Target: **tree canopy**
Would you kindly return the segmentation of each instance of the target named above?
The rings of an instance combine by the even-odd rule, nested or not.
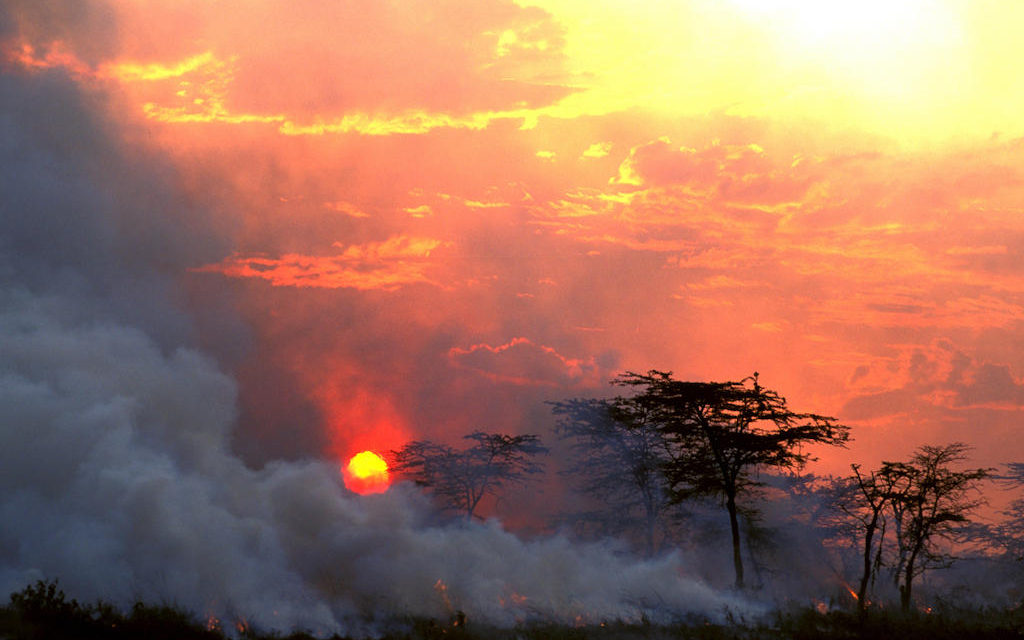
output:
[[[442,507],[462,514],[467,519],[472,519],[483,497],[489,495],[496,496],[509,484],[525,484],[531,476],[541,472],[543,467],[533,459],[536,455],[547,453],[548,449],[542,445],[537,435],[511,435],[476,431],[463,437],[472,443],[462,450],[426,440],[409,442],[399,450],[391,452],[392,462],[389,466],[396,472],[405,476],[421,486],[429,488]]]
[[[613,384],[637,390],[635,400],[658,426],[667,458],[663,469],[673,501],[699,497],[721,498],[729,516],[736,587],[745,586],[737,499],[758,485],[757,470],[769,467],[784,470],[800,470],[812,457],[804,446],[815,444],[844,445],[849,438],[849,428],[831,417],[810,413],[800,413],[790,410],[784,397],[760,385],[758,373],[737,382],[686,382],[673,379],[671,373],[652,370],[644,374],[628,372],[616,378]]]
[[[959,471],[951,467],[964,461],[969,447],[963,443],[957,442],[941,446],[926,445],[918,448],[908,462],[884,462],[882,468],[882,474],[895,476],[898,488],[891,501],[896,528],[899,555],[896,561],[895,572],[903,611],[909,610],[914,580],[930,566],[945,566],[952,557],[939,543],[953,538],[959,527],[967,523],[969,514],[984,502],[976,493],[978,482],[990,475],[991,470],[982,468]]]
[[[602,533],[627,534],[639,532],[646,555],[653,555],[670,527],[666,514],[668,507],[668,490],[662,471],[667,458],[658,426],[644,405],[635,398],[618,398],[610,399],[577,399],[552,403],[553,411],[559,418],[556,430],[559,436],[571,442],[568,467],[561,473],[573,480],[578,490],[592,498],[604,508],[573,514],[574,520],[585,525],[597,525]]]

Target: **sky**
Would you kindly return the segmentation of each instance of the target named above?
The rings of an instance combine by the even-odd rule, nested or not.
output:
[[[610,394],[609,380],[625,371],[663,370],[682,380],[739,380],[755,372],[795,410],[831,415],[854,428],[848,449],[820,452],[819,471],[844,474],[850,464],[905,458],[919,445],[966,441],[977,466],[1024,460],[1024,77],[1019,72],[1024,6],[1014,0],[925,0],[838,2],[819,0],[535,0],[426,0],[14,1],[0,9],[0,64],[26,98],[24,113],[50,145],[81,159],[83,177],[102,186],[87,197],[132,210],[81,234],[72,190],[67,221],[23,229],[18,211],[8,216],[19,245],[7,270],[29,291],[75,291],[75,273],[91,286],[87,317],[110,315],[142,327],[165,354],[184,343],[210,359],[214,384],[232,386],[229,445],[251,468],[308,457],[341,463],[364,448],[383,452],[422,438],[454,443],[475,429],[554,436],[549,401]],[[42,160],[18,180],[65,180]]]

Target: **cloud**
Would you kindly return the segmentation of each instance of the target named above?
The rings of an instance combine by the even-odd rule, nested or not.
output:
[[[632,148],[629,155],[619,166],[618,176],[612,179],[613,184],[650,187],[687,186],[719,202],[768,206],[801,200],[811,183],[800,165],[789,160],[771,158],[760,145],[753,143],[743,145],[714,143],[702,149],[675,146],[667,136]]]
[[[899,349],[894,357],[879,358],[857,369],[850,382],[854,394],[838,413],[843,419],[861,422],[868,427],[860,431],[872,442],[885,434],[898,434],[898,440],[910,446],[957,441],[963,441],[975,447],[982,458],[990,463],[1017,458],[1024,454],[1015,445],[1016,440],[1011,435],[1024,412],[1024,382],[1014,376],[1009,365],[980,359],[970,355],[947,339],[938,339],[926,345],[905,346]]]
[[[558,23],[546,12],[504,0],[425,2],[395,5],[364,1],[343,5],[316,5],[270,0],[247,2],[232,1],[219,3],[157,1],[142,8],[126,3],[74,2],[77,10],[58,2],[49,10],[31,8],[34,3],[17,3],[11,11],[21,37],[32,48],[64,46],[84,58],[83,69],[120,82],[151,119],[171,123],[272,124],[285,135],[317,135],[352,132],[367,135],[418,134],[440,127],[483,128],[495,119],[532,117],[530,111],[549,106],[573,92],[569,72],[552,71],[564,62],[564,35]],[[288,25],[288,29],[268,29],[268,25]]]
[[[948,248],[945,252],[949,255],[958,256],[975,256],[998,255],[1004,255],[1008,253],[1008,248],[1004,245],[988,245],[984,246],[956,246]]]
[[[608,156],[614,144],[610,142],[599,142],[597,143],[593,143],[582,152],[581,157],[586,158],[602,158]]]
[[[0,36],[9,35],[36,47],[55,48],[72,51],[78,57],[93,65],[117,53],[117,22],[114,7],[108,2],[89,0],[70,2],[58,0],[46,0],[39,2],[32,0],[12,0],[5,2],[0,14]]]
[[[553,348],[535,343],[528,339],[520,337],[500,345],[476,344],[467,348],[455,347],[449,351],[449,357],[457,367],[469,369],[498,382],[522,385],[546,385],[562,387],[596,382],[599,375],[604,375],[592,359],[567,358]]]
[[[235,255],[217,263],[198,267],[193,271],[201,273],[216,273],[235,278],[254,278],[266,280],[274,286],[309,288],[349,288],[361,290],[378,289],[392,291],[406,285],[419,283],[436,284],[428,275],[431,253],[445,243],[435,239],[394,236],[383,242],[345,246],[342,253],[332,256],[314,256],[287,254],[277,258]]]
[[[343,201],[324,202],[325,208],[355,218],[369,218],[371,215],[351,203]]]

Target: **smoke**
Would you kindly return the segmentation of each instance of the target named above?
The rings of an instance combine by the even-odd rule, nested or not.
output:
[[[83,600],[102,598],[125,604],[137,599],[171,602],[221,618],[242,617],[259,626],[367,633],[381,620],[404,615],[445,616],[458,609],[472,618],[504,625],[533,616],[554,620],[634,619],[655,613],[719,612],[742,604],[686,576],[678,556],[641,562],[604,545],[576,545],[559,536],[524,542],[496,524],[436,525],[419,495],[401,485],[385,495],[360,497],[345,491],[335,464],[316,460],[270,462],[257,471],[246,466],[232,451],[229,442],[236,423],[236,383],[195,346],[191,319],[178,302],[177,278],[184,270],[226,254],[222,240],[204,213],[176,194],[172,169],[114,136],[97,107],[60,73],[0,76],[0,372],[0,591],[14,591],[37,579],[59,578],[67,592]]]

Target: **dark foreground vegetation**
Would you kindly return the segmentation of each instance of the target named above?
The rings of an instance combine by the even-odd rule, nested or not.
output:
[[[673,624],[626,623],[614,622],[577,626],[530,622],[508,629],[472,623],[461,614],[448,620],[413,619],[397,620],[379,636],[383,640],[575,640],[596,639],[619,640],[663,639],[724,640],[789,640],[847,638],[915,640],[1024,639],[1024,606],[1011,610],[963,610],[948,606],[926,612],[873,611],[864,617],[850,611],[824,611],[811,607],[775,612],[757,620],[731,620],[725,623],[714,623],[695,617]],[[213,619],[206,620],[175,606],[138,603],[126,611],[104,602],[87,606],[67,597],[55,582],[39,582],[11,595],[9,603],[0,609],[0,638],[13,640],[76,639],[221,640],[226,638],[304,640],[317,637],[307,631],[294,631],[288,634],[261,631],[241,622],[224,623]],[[340,640],[345,637],[334,635],[331,640]]]

